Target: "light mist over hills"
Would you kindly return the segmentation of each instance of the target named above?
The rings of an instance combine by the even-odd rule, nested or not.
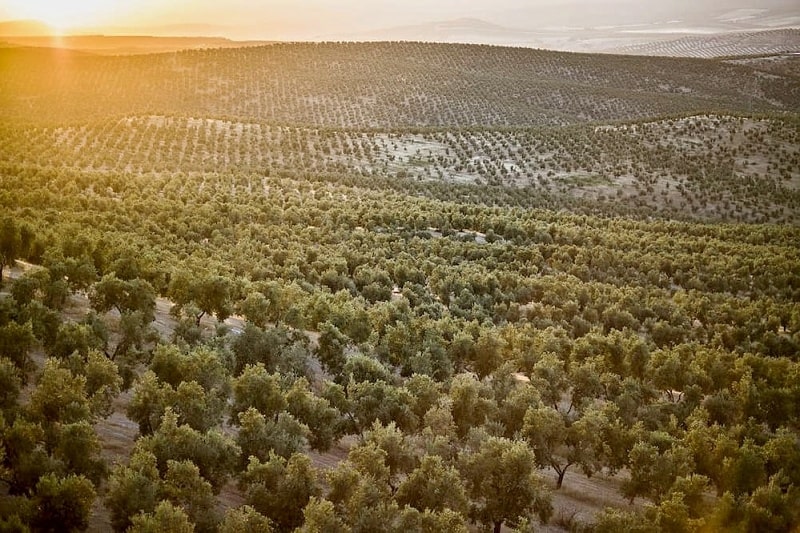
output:
[[[794,0],[732,1],[678,0],[667,2],[643,2],[635,0],[538,0],[534,2],[499,0],[489,3],[484,0],[445,1],[432,3],[421,0],[409,0],[399,7],[397,3],[379,0],[367,4],[356,0],[343,0],[333,5],[322,0],[277,1],[254,4],[243,0],[222,6],[199,0],[193,2],[191,12],[173,9],[156,17],[157,6],[148,18],[125,18],[100,26],[74,28],[70,34],[99,35],[147,35],[161,37],[220,37],[236,40],[391,41],[427,41],[495,44],[577,51],[633,51],[646,48],[649,43],[681,40],[718,34],[747,38],[751,32],[784,28],[800,28],[800,5]],[[50,32],[46,25],[33,21],[0,22],[0,36],[44,35]],[[775,49],[795,50],[799,45],[795,33],[774,33]]]

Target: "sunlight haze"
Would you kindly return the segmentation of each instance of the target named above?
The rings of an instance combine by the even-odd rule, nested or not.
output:
[[[80,1],[38,0],[3,0],[0,4],[0,20],[38,20],[59,31],[114,34],[137,33],[216,35],[234,38],[291,40],[358,39],[394,38],[391,29],[463,19],[497,26],[492,30],[542,30],[547,31],[630,27],[630,31],[698,31],[785,27],[800,25],[800,10],[795,2],[784,0],[768,0],[757,3],[739,0],[719,1],[695,1],[681,0],[660,4],[627,0],[493,0],[450,0],[442,1],[408,0],[402,3],[378,0],[367,3],[359,0],[273,0],[261,2],[234,0],[223,3],[209,0],[182,0],[166,2],[155,0],[84,0]],[[431,29],[416,28],[422,36]]]

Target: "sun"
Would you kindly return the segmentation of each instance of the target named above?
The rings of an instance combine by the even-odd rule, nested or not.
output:
[[[119,3],[106,0],[4,0],[5,10],[17,19],[32,19],[40,21],[60,32],[104,24],[114,20],[115,11],[119,10]]]

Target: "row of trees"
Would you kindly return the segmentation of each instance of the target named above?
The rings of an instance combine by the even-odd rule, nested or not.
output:
[[[0,530],[82,530],[105,514],[118,531],[466,531],[472,523],[498,532],[504,525],[523,531],[553,519],[566,528],[602,531],[791,531],[800,525],[800,342],[798,230],[793,225],[678,222],[700,218],[786,221],[796,219],[797,127],[791,120],[695,118],[602,128],[561,130],[388,131],[389,127],[546,125],[708,111],[710,106],[796,111],[797,80],[783,75],[758,77],[762,102],[735,82],[754,70],[721,62],[590,56],[493,47],[376,42],[372,44],[301,44],[130,57],[100,57],[24,49],[0,49],[0,94],[6,103],[0,185]],[[639,504],[569,519],[550,498],[577,474],[613,480],[622,497]],[[111,415],[139,429],[118,465],[104,461],[114,445],[105,432]],[[444,178],[461,173],[480,182],[456,185]],[[535,187],[507,187],[515,179]]]
[[[264,169],[296,176],[309,173],[360,174],[366,182],[374,176],[405,176],[405,181],[442,182],[462,181],[515,186],[515,193],[527,197],[545,194],[561,194],[579,198],[585,206],[601,197],[616,202],[605,208],[614,213],[622,207],[646,208],[669,215],[688,214],[694,219],[793,222],[798,212],[798,199],[792,179],[800,174],[797,125],[791,122],[704,116],[611,127],[582,127],[488,131],[438,131],[394,134],[284,127],[171,117],[139,117],[68,128],[8,128],[3,131],[5,161],[49,167],[145,173],[220,171],[256,172]],[[258,182],[247,185],[247,195],[264,190]]]
[[[579,312],[604,293],[542,277],[531,294],[540,311],[513,320],[479,321],[457,316],[458,303],[439,297],[437,312],[413,303],[413,290],[372,304],[343,290],[332,294],[325,285],[265,283],[152,269],[132,253],[109,257],[64,238],[58,249],[44,249],[44,264],[12,283],[2,301],[3,382],[9,384],[3,415],[4,468],[9,475],[8,524],[26,523],[36,528],[41,517],[85,528],[89,507],[108,470],[98,455],[102,444],[91,424],[113,412],[112,400],[123,386],[134,385],[125,411],[141,432],[128,466],[119,466],[109,474],[106,501],[116,527],[195,527],[201,530],[270,523],[277,530],[367,530],[379,523],[391,528],[463,529],[469,520],[499,528],[507,520],[520,527],[535,514],[546,520],[552,513],[537,467],[551,469],[556,490],[572,468],[588,475],[621,473],[623,495],[651,502],[643,515],[610,510],[597,517],[597,529],[641,528],[740,527],[780,531],[795,524],[800,444],[796,433],[800,395],[796,348],[781,356],[766,340],[769,334],[796,343],[796,316],[768,325],[724,304],[713,292],[675,295],[671,307],[643,306],[670,320],[694,320],[687,331],[700,330],[693,338],[641,332],[634,300],[620,300],[614,313],[584,314],[584,322],[560,328],[558,318],[574,304]],[[345,461],[323,476],[304,455],[308,449],[326,451],[347,434],[357,438]],[[169,339],[152,332],[156,286],[166,287],[178,322]],[[214,498],[230,477],[236,478],[248,505],[222,516],[212,511]],[[209,337],[198,328],[204,313],[222,320],[236,309],[249,320],[240,333],[221,330]],[[49,355],[28,402],[17,403],[23,381],[37,373],[30,355],[37,345]],[[93,310],[77,323],[62,321],[59,310],[73,301],[72,293],[86,294]],[[115,268],[97,279],[92,254]],[[768,298],[757,284],[750,290],[757,301],[782,298],[780,290]],[[319,330],[315,345],[291,324]],[[478,282],[461,290],[480,295],[488,284]],[[77,444],[55,429],[81,433]],[[436,286],[421,270],[418,283]],[[742,320],[746,335],[728,326]],[[72,251],[90,254],[79,261]],[[38,513],[49,505],[62,510]]]
[[[4,116],[17,122],[48,124],[157,112],[199,117],[258,119],[278,124],[371,128],[551,125],[645,118],[662,115],[721,109],[729,111],[797,111],[798,90],[795,78],[783,75],[759,76],[757,68],[720,61],[564,53],[520,48],[449,44],[397,43],[285,43],[259,47],[235,48],[130,56],[94,56],[72,51],[9,47],[2,49],[2,90],[6,103]],[[743,85],[742,78],[754,82]]]

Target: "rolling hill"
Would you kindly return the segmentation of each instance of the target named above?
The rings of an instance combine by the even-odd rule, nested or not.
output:
[[[511,528],[549,531],[793,531],[800,527],[800,248],[800,73],[795,55],[696,59],[566,53],[496,46],[382,42],[290,44],[127,55],[17,46],[0,48],[0,515],[0,530],[183,531],[469,531]]]
[[[256,120],[279,124],[349,128],[511,127],[616,121],[705,112],[795,113],[800,109],[800,88],[794,75],[766,74],[755,67],[707,60],[579,54],[494,46],[405,43],[296,43],[247,48],[199,50],[123,57],[101,57],[61,50],[17,48],[0,49],[0,95],[3,119],[18,123],[47,124],[151,113]]]

